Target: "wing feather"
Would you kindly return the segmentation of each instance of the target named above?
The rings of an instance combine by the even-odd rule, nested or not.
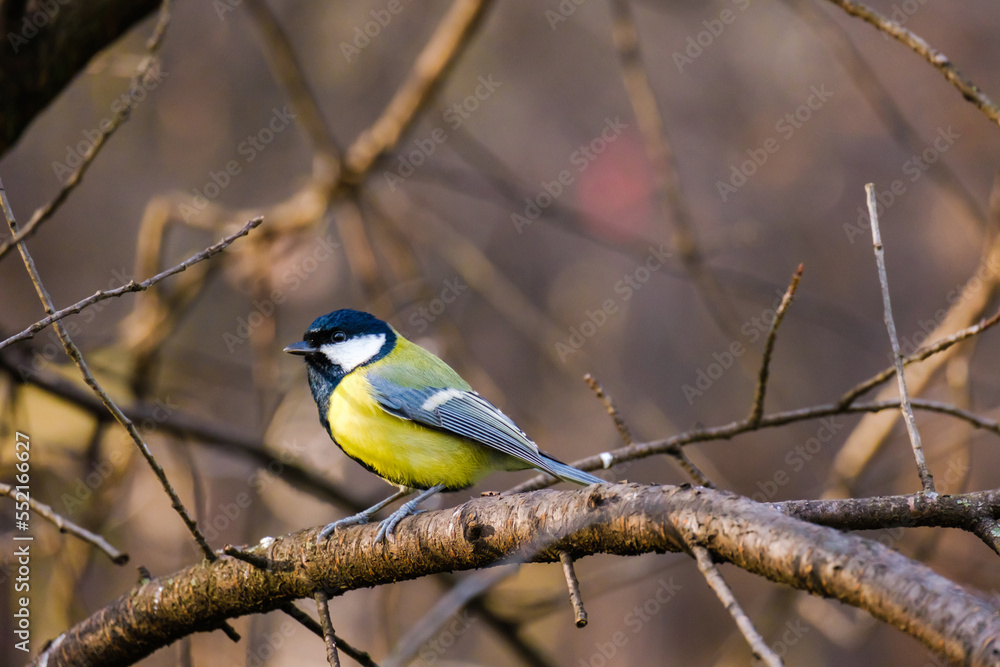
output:
[[[419,389],[403,387],[373,374],[368,378],[374,390],[374,397],[381,407],[391,414],[470,439],[519,459],[532,466],[554,474],[534,443],[505,415],[494,405],[474,392],[441,388],[423,388]]]
[[[562,480],[582,484],[605,483],[602,479],[563,463],[540,452],[536,444],[494,405],[473,391],[451,388],[415,388],[402,386],[373,372],[368,378],[373,390],[373,396],[382,409],[395,416],[466,438],[506,454]]]

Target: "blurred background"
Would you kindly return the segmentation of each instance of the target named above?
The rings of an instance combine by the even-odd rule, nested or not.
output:
[[[323,524],[349,512],[286,474],[290,464],[309,471],[363,506],[384,496],[387,487],[333,447],[318,421],[301,360],[281,353],[319,315],[344,306],[371,311],[444,358],[550,453],[568,462],[621,446],[614,424],[581,377],[591,372],[613,398],[637,441],[745,418],[773,311],[799,262],[805,275],[776,342],[766,407],[771,412],[828,403],[891,363],[863,189],[875,182],[895,318],[904,352],[914,350],[942,325],[950,333],[996,311],[995,186],[1000,129],[915,53],[827,2],[638,2],[632,6],[641,55],[669,143],[680,197],[665,204],[630,92],[636,71],[615,44],[613,8],[606,2],[498,3],[489,9],[415,121],[354,187],[329,192],[330,145],[340,154],[381,115],[449,8],[449,2],[221,2],[176,5],[156,77],[63,208],[27,243],[57,307],[174,265],[261,213],[265,223],[226,252],[147,293],[114,299],[66,321],[97,374],[123,404],[148,407],[140,429],[215,549]],[[591,623],[575,629],[560,567],[528,564],[482,599],[491,621],[475,610],[444,627],[415,657],[416,664],[741,665],[751,653],[687,555],[669,554],[627,559],[594,556],[576,565]],[[125,568],[34,518],[33,608],[36,647],[129,589],[141,564],[154,575],[167,575],[202,558],[147,466],[116,424],[25,382],[8,367],[0,375],[3,441],[19,430],[32,436],[33,495],[132,555]],[[905,431],[898,423],[847,480],[834,481],[838,455],[863,418],[844,415],[687,447],[690,458],[720,487],[763,500],[912,493],[920,489]],[[155,20],[152,16],[96,59],[0,160],[0,176],[21,221],[56,194],[89,136],[121,103]],[[942,664],[918,642],[852,608],[786,590],[731,567],[722,570],[772,647],[791,665]],[[1000,94],[1000,15],[991,4],[883,0],[869,5],[925,38],[995,100]],[[141,664],[322,665],[322,643],[278,612],[233,620],[245,640],[235,645],[218,632],[185,638]],[[347,594],[330,605],[337,634],[381,660],[446,590],[446,580],[431,578]],[[997,439],[946,416],[916,415],[939,492],[995,488]],[[914,392],[998,418],[1000,347],[991,333],[958,349]],[[960,582],[992,593],[1000,584],[995,555],[969,533],[923,529],[869,534]],[[0,264],[0,330],[8,337],[44,315],[21,261],[11,252]],[[51,328],[2,352],[7,360],[82,386]],[[671,460],[656,458],[602,473],[609,479],[670,484],[690,481]],[[273,29],[283,31],[321,118],[312,124]],[[531,474],[497,473],[473,489],[439,499],[446,508],[484,491],[508,489]],[[0,480],[13,478],[13,445],[0,448]],[[181,419],[212,427],[226,438],[170,427]],[[0,605],[12,605],[8,562]],[[7,528],[14,503],[0,503]]]

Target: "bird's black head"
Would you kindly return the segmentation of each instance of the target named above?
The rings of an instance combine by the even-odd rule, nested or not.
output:
[[[289,345],[283,351],[305,357],[311,389],[322,413],[331,393],[345,376],[356,368],[375,362],[391,352],[396,343],[396,335],[388,324],[367,313],[348,309],[341,309],[319,317],[311,324],[305,333],[303,341]]]

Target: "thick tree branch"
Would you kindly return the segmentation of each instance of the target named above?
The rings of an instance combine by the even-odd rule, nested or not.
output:
[[[94,55],[115,41],[160,4],[158,0],[104,0],[99,2],[76,0],[61,0],[55,4],[36,1],[22,2],[3,0],[0,4],[0,32],[4,37],[0,50],[0,156],[7,151],[30,123],[69,83]]]
[[[961,587],[924,566],[876,542],[802,521],[734,494],[697,487],[630,485],[595,486],[575,491],[548,491],[475,499],[453,509],[425,513],[402,522],[392,543],[375,545],[376,526],[360,526],[337,532],[329,542],[316,543],[316,529],[264,540],[251,550],[278,565],[267,572],[232,557],[192,566],[176,574],[140,584],[54,640],[34,664],[60,665],[73,664],[127,665],[192,632],[213,630],[228,618],[267,611],[322,589],[332,598],[350,590],[417,578],[439,572],[473,569],[514,562],[558,562],[561,550],[576,558],[598,553],[622,555],[686,550],[688,544],[703,546],[719,560],[799,589],[854,605],[901,629],[952,660],[971,665],[995,664],[1000,657],[1000,606]]]

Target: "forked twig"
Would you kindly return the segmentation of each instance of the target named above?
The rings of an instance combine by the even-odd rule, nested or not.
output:
[[[769,375],[769,366],[776,340],[778,330],[786,312],[791,304],[802,276],[804,266],[800,263],[777,309],[767,337],[759,374],[749,418],[751,424],[758,424],[763,414],[767,383]]]
[[[992,316],[978,323],[939,340],[930,346],[924,347],[912,354],[903,358],[904,366],[916,362],[922,361],[939,352],[946,350],[954,345],[991,328],[1000,322],[1000,310]],[[837,403],[840,405],[849,406],[860,396],[871,389],[885,382],[896,374],[896,366],[894,365],[885,369],[871,378],[860,383],[846,392]]]
[[[601,385],[590,373],[584,375],[584,380],[602,403],[615,424],[623,443],[626,447],[634,444],[633,437],[610,396],[608,396]],[[680,446],[668,448],[665,453],[676,459],[681,468],[698,484],[710,488],[715,488],[714,484],[690,459]],[[605,452],[600,455],[605,462],[605,468],[610,468],[612,464],[606,456],[611,457],[610,453]]]
[[[326,648],[328,664],[332,667],[340,667],[339,653],[337,647],[337,639],[332,624],[329,608],[329,601],[326,594],[322,590],[318,590],[314,595],[317,606],[320,622],[323,632]]]
[[[208,560],[212,561],[217,558],[192,517],[168,479],[165,472],[150,450],[133,423],[110,397],[93,375],[81,352],[72,340],[67,331],[60,321],[54,321],[54,327],[67,355],[71,358],[83,377],[84,381],[98,396],[107,409],[125,429],[148,463],[170,499],[172,506],[177,512]],[[55,311],[51,296],[41,280],[41,276],[23,240],[17,246],[33,284],[47,314],[51,316]],[[0,206],[12,235],[17,233],[18,227],[1,181],[0,184]],[[219,627],[235,642],[241,637],[229,623],[225,622]]]

